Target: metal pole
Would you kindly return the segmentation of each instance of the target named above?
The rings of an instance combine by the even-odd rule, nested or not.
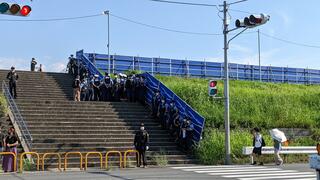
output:
[[[226,1],[224,1],[223,6],[224,17],[223,21],[224,25],[224,32],[223,30],[224,38],[224,86],[225,106],[225,111],[224,115],[225,127],[225,145],[226,155],[225,164],[229,165],[230,163],[231,165],[231,156],[230,137],[230,128],[229,109],[229,72],[227,55],[228,47],[228,36],[227,38],[228,32],[227,14],[228,8],[227,10],[227,5]]]
[[[109,19],[110,15],[108,10],[107,12],[108,18],[108,72],[110,76],[111,70],[111,65],[110,62],[111,64],[110,55],[110,17]]]
[[[260,31],[258,28],[258,49],[259,63],[259,75],[260,83],[262,81],[261,72],[261,53],[260,52],[261,48],[260,44],[261,46],[260,41]]]

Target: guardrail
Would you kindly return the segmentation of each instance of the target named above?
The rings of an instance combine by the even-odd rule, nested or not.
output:
[[[140,159],[139,160],[140,156],[140,155],[138,151],[136,150],[127,150],[126,152],[125,150],[124,157],[123,163],[124,161],[123,166],[125,168],[126,168],[127,162],[127,154],[132,153],[136,153],[137,156],[136,156],[138,163]]]
[[[40,168],[40,157],[38,153],[34,152],[25,152],[21,154],[20,157],[20,172],[24,171],[23,170],[23,157],[26,155],[36,155],[37,157],[37,169],[39,172]]]
[[[98,152],[88,152],[85,157],[85,170],[87,170],[88,164],[88,156],[91,155],[99,155],[100,159],[100,166],[102,170],[103,168],[103,157],[102,153]]]
[[[59,153],[46,153],[43,155],[42,162],[42,169],[44,172],[44,167],[45,163],[44,160],[45,162],[45,157],[51,155],[57,156],[58,158],[58,168],[60,172],[61,170],[61,157]]]
[[[13,159],[14,173],[17,169],[17,164],[16,166],[17,159],[16,154],[12,152],[0,152],[0,155],[9,155],[13,156],[14,160]]]
[[[309,154],[307,155],[313,154],[317,154],[317,151],[315,146],[285,146],[281,148],[280,153],[281,154]],[[247,147],[243,147],[243,155],[250,155],[250,162],[253,163],[253,157],[251,156],[253,149],[253,147],[251,146]],[[266,147],[262,147],[262,155],[265,154],[274,154],[274,147],[268,146]]]
[[[18,107],[15,102],[5,81],[3,81],[2,84],[2,90],[8,104],[10,109],[14,117],[14,119],[12,119],[13,123],[16,123],[18,126],[22,135],[22,139],[20,139],[20,140],[25,142],[29,149],[30,151],[32,148],[32,143],[33,139],[31,134],[26,123],[21,115],[21,114]]]
[[[106,163],[105,167],[107,170],[108,166],[108,155],[111,154],[119,154],[119,166],[121,169],[122,165],[121,167],[122,161],[122,155],[120,151],[108,151],[106,154],[105,159],[105,163]]]
[[[58,159],[58,169],[61,171],[62,164],[62,160],[61,155],[64,154],[64,171],[66,171],[68,166],[68,156],[71,155],[79,155],[80,159],[80,170],[87,170],[88,164],[88,157],[91,155],[98,155],[100,159],[100,168],[103,169],[103,153],[99,152],[77,152],[55,153],[43,153],[45,154],[34,152],[25,152],[20,155],[19,164],[19,168],[20,172],[23,172],[23,165],[24,167],[23,161],[25,156],[27,155],[31,155],[30,157],[31,159],[32,155],[36,156],[37,159],[36,163],[37,169],[38,172],[40,169],[40,164],[43,172],[45,169],[45,161],[48,155],[49,156],[56,156]],[[133,150],[121,151],[107,151],[105,155],[105,168],[108,169],[108,164],[109,160],[108,158],[111,154],[115,154],[119,155],[119,167],[124,169],[127,165],[127,159],[129,155],[127,154],[132,153],[136,153],[136,157],[139,162],[139,152],[136,150],[131,149]],[[12,152],[0,152],[0,155],[9,155],[14,157],[14,171],[16,171],[18,167],[18,159],[16,154]],[[83,168],[83,154],[87,154],[85,156],[85,168]]]
[[[64,171],[66,171],[67,167],[67,160],[68,156],[72,154],[75,155],[80,155],[80,170],[84,169],[82,167],[83,161],[83,157],[81,152],[67,152],[64,157]]]

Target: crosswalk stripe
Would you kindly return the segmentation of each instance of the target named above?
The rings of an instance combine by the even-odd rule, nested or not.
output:
[[[261,172],[272,169],[270,168],[266,168],[262,169],[240,169],[224,170],[213,170],[199,171],[195,171],[193,172],[200,173],[212,173],[217,172],[215,173],[230,172],[246,172],[259,171]],[[273,169],[274,170],[281,170],[279,169],[275,169],[277,168]]]
[[[187,171],[203,171],[218,170],[229,170],[244,169],[253,169],[257,170],[260,169],[264,169],[268,167],[264,167],[260,166],[262,167],[240,167],[242,168],[237,167],[233,167],[219,168],[205,168],[189,169],[182,169],[180,170]]]
[[[261,174],[262,172],[252,172],[249,171],[245,172],[230,172],[214,173],[209,173],[209,175],[234,175],[249,174]],[[295,172],[299,172],[295,170],[272,170],[268,169],[268,170],[263,172],[264,173],[279,173],[284,172],[282,173]]]
[[[255,167],[253,166],[244,166],[246,165],[242,166],[238,166],[226,165],[220,165],[222,166],[218,165],[220,166],[192,166],[176,167],[170,167],[173,169],[192,169],[207,168],[221,168],[232,167],[236,168],[237,167],[241,168],[242,167]]]
[[[301,178],[297,179],[295,178],[293,179],[289,179],[292,180],[318,180],[315,178],[303,178],[299,179]]]
[[[280,172],[282,173],[270,173],[258,174],[254,174],[238,175],[229,175],[223,176],[221,177],[230,178],[234,178],[249,177],[257,177],[272,176],[280,176],[295,175],[314,175],[314,173],[310,172],[304,172],[286,173]]]
[[[295,178],[299,178],[316,177],[316,175],[288,175],[286,176],[269,176],[261,177],[245,178],[239,178],[239,180],[258,180],[273,179],[282,179]]]

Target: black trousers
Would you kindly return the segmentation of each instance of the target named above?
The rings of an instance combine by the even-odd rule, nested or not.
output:
[[[11,96],[15,98],[17,97],[16,87],[16,83],[14,82],[9,82],[9,88]]]
[[[139,157],[138,159],[138,155],[136,159],[137,159],[137,166],[140,167],[141,165],[141,159],[143,162],[143,166],[147,166],[147,163],[145,153],[146,151],[141,149],[137,149],[137,150],[139,153]]]

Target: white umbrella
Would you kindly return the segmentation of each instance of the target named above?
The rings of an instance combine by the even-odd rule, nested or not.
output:
[[[284,142],[288,140],[287,139],[284,133],[278,129],[273,129],[269,131],[272,138],[280,142]]]

